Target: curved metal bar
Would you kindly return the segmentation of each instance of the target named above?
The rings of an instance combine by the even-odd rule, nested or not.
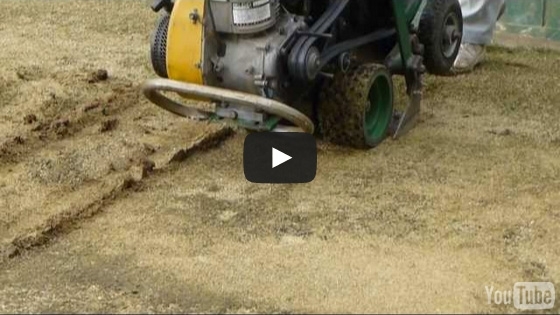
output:
[[[197,119],[209,119],[213,113],[205,112],[200,110],[175,101],[162,94],[163,91],[172,92],[187,96],[202,98],[229,103],[256,109],[279,117],[292,123],[307,133],[314,134],[314,124],[307,116],[295,109],[287,105],[277,101],[255,95],[213,87],[187,83],[173,80],[157,78],[145,82],[142,86],[142,90],[144,94],[150,101],[168,111],[181,116]]]

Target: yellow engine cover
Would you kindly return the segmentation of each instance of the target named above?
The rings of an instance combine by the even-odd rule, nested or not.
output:
[[[171,14],[168,31],[166,55],[168,77],[171,79],[190,83],[203,84],[203,71],[204,27],[205,0],[176,0]]]

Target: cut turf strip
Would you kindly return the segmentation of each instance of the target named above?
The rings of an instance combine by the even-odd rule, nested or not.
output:
[[[49,213],[55,214],[42,216],[34,226],[20,227],[9,240],[0,243],[0,261],[15,257],[23,251],[48,243],[51,239],[72,229],[80,220],[89,218],[100,212],[106,204],[130,190],[138,189],[142,184],[142,180],[154,173],[167,171],[169,163],[183,162],[190,156],[199,152],[211,149],[219,145],[233,134],[233,130],[226,126],[220,126],[208,133],[203,134],[182,148],[178,147],[160,152],[160,164],[155,168],[155,163],[149,164],[151,169],[146,169],[146,163],[132,166],[129,170],[123,172],[110,174],[94,182],[81,185],[78,190],[65,192],[63,200],[59,198],[58,202],[49,202]]]

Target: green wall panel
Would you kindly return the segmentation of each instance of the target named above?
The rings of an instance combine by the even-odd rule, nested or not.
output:
[[[545,7],[544,0],[507,0],[507,9],[506,13],[503,18],[504,22],[508,24],[531,26],[542,26],[543,22],[543,12]]]
[[[545,38],[560,41],[560,0],[506,0],[507,8],[505,15],[500,22],[505,27],[507,32],[527,35],[539,38]]]
[[[546,18],[545,25],[547,28],[560,29],[560,0],[548,0],[546,4],[546,11],[545,16]]]

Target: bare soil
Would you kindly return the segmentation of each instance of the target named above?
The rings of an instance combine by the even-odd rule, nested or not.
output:
[[[149,37],[157,17],[144,1],[27,1],[0,1],[0,184],[0,313],[27,312],[383,312],[517,312],[512,306],[488,305],[485,286],[507,291],[518,281],[550,281],[558,285],[560,277],[560,97],[560,53],[545,50],[490,48],[489,60],[473,74],[446,78],[427,76],[422,120],[412,132],[398,141],[388,141],[372,151],[351,150],[319,141],[319,167],[317,179],[309,185],[253,185],[244,180],[242,166],[243,131],[180,119],[148,103],[138,92],[138,84],[153,75],[148,62]]]

